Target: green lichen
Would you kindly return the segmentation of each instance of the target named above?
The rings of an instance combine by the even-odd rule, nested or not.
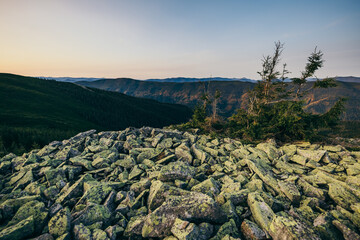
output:
[[[71,224],[70,221],[71,219],[70,210],[67,208],[60,210],[56,215],[51,218],[48,224],[49,229],[49,233],[53,235],[55,237],[59,237],[66,233],[70,231]]]

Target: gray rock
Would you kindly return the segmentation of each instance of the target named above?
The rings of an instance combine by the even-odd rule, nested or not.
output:
[[[176,196],[171,197],[158,208],[147,216],[145,222],[142,232],[142,237],[163,237],[170,234],[170,230],[176,218],[179,218],[187,221],[219,223],[224,223],[227,219],[225,214],[217,203],[210,197],[201,193],[190,192],[188,195]]]
[[[161,168],[160,173],[158,179],[164,181],[170,181],[178,179],[181,180],[188,180],[192,178],[195,174],[195,168],[181,161],[177,161],[177,162],[170,163],[167,165]]]

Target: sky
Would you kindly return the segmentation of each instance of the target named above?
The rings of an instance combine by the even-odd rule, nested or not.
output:
[[[73,77],[105,77],[109,78],[128,77],[139,79],[177,77],[230,77],[259,79],[257,72],[261,70],[261,60],[264,55],[272,54],[275,40],[285,43],[281,63],[287,63],[288,69],[291,73],[288,77],[297,77],[304,68],[307,58],[316,46],[324,52],[325,66],[317,72],[316,77],[349,76],[360,76],[360,0],[303,0],[299,1],[277,0],[110,0],[0,0],[0,72],[4,72],[30,76]]]

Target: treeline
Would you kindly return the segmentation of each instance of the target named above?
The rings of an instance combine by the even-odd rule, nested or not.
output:
[[[40,129],[30,128],[12,127],[8,127],[2,126],[0,129],[0,156],[3,156],[9,153],[14,153],[20,155],[33,149],[37,149],[42,147],[52,141],[57,140],[62,141],[60,140],[66,139],[76,134],[76,131],[68,131],[52,129]]]

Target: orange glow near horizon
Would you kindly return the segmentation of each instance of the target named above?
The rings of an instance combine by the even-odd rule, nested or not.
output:
[[[279,0],[270,3],[264,0],[260,0],[255,3],[245,3],[241,1],[229,1],[225,4],[217,1],[191,1],[171,2],[164,0],[149,1],[111,0],[98,1],[94,0],[56,0],[52,1],[44,0],[15,0],[0,2],[0,72],[5,72],[29,76],[76,77],[129,77],[137,79],[176,77],[207,77],[211,76],[228,77],[245,77],[257,79],[262,56],[272,53],[273,43],[278,40],[286,43],[283,58],[293,75],[297,77],[304,66],[307,58],[316,45],[324,52],[325,66],[318,73],[318,77],[360,75],[360,2],[352,0],[339,1],[331,0],[324,4],[308,0],[296,3]],[[271,12],[282,8],[283,18],[276,18],[271,25],[267,22]],[[315,9],[322,10],[314,21],[312,11],[305,11],[310,5]]]

